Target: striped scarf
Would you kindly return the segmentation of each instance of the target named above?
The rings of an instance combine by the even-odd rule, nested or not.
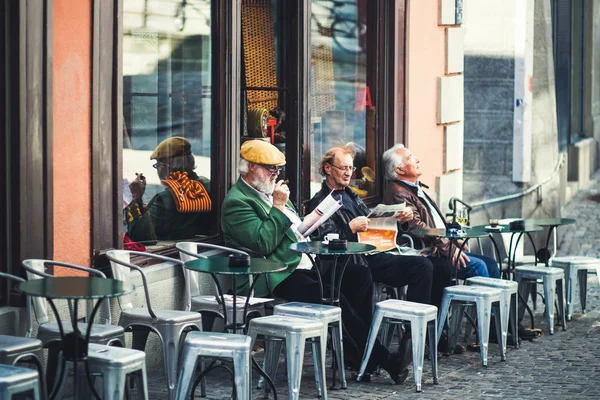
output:
[[[175,201],[176,207],[179,212],[206,212],[211,210],[212,204],[209,194],[201,183],[197,180],[189,179],[187,172],[174,171],[170,173],[168,179],[161,181],[170,188]]]

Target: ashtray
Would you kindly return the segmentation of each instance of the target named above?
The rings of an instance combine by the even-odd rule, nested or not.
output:
[[[524,220],[517,220],[510,222],[509,225],[510,230],[517,231],[525,230],[525,224]]]
[[[229,257],[228,266],[230,267],[234,267],[245,268],[250,266],[250,256],[246,254],[242,254],[234,253],[236,254],[231,254]]]
[[[329,241],[328,246],[329,250],[346,250],[347,248],[347,240],[337,239],[333,239]]]
[[[504,229],[503,228],[502,226],[497,226],[493,227],[489,225],[484,227],[485,231],[490,232],[500,232]]]

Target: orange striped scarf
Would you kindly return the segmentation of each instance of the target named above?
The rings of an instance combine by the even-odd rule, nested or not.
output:
[[[171,172],[168,178],[162,181],[164,183],[170,188],[174,198],[177,210],[180,212],[203,212],[210,211],[212,207],[212,203],[209,194],[201,183],[196,180],[189,179],[187,172],[183,172],[175,171],[176,172]]]

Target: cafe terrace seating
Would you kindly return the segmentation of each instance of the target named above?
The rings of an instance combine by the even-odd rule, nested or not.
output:
[[[125,295],[118,298],[121,311],[119,325],[129,331],[133,332],[132,347],[137,350],[144,350],[149,332],[152,331],[158,335],[163,347],[164,363],[168,384],[169,399],[174,399],[177,377],[178,359],[182,337],[190,330],[201,330],[202,324],[202,318],[199,313],[193,312],[152,308],[146,277],[143,271],[139,266],[132,263],[131,256],[136,255],[164,262],[170,262],[177,266],[183,268],[183,263],[178,260],[150,253],[124,250],[109,250],[106,257],[110,260],[113,277],[129,284],[131,270],[139,271],[142,279],[145,298],[145,308],[134,308],[130,295]]]
[[[574,293],[576,288],[578,288],[581,308],[583,313],[585,313],[587,296],[587,286],[588,272],[595,272],[600,280],[600,259],[591,257],[577,256],[555,257],[551,262],[551,266],[561,268],[565,271],[566,283],[566,302],[567,306],[566,319],[570,322],[573,311]]]
[[[0,364],[0,399],[5,400],[9,400],[18,398],[22,398],[21,395],[28,394],[33,394],[33,400],[41,400],[40,390],[40,386],[38,378],[38,373],[34,370],[22,367],[3,365]]]

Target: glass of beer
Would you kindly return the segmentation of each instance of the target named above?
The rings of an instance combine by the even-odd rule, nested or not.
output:
[[[468,220],[468,210],[465,208],[461,208],[463,209],[458,210],[457,219],[457,221],[463,228],[467,226],[469,221]]]

